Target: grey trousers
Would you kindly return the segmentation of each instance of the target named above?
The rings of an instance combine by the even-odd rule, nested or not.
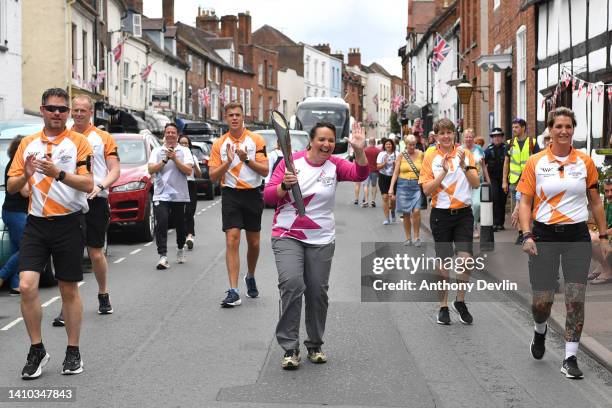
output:
[[[325,245],[310,245],[291,238],[272,238],[272,246],[275,257],[278,273],[278,286],[280,293],[280,315],[276,330],[277,341],[285,351],[299,349],[299,334],[302,303],[302,296],[305,296],[305,324],[308,337],[304,343],[308,347],[317,347],[323,344],[322,338],[324,334],[328,307],[328,284],[332,260],[335,248],[335,242]]]

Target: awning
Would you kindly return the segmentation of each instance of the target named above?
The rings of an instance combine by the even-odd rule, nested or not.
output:
[[[162,134],[166,124],[172,122],[169,118],[162,114],[158,113],[151,113],[145,112],[145,120],[147,124],[150,131],[155,134]]]
[[[481,55],[476,61],[477,66],[481,68],[483,71],[487,71],[491,69],[495,72],[499,72],[508,68],[512,68],[512,54],[493,54],[491,55]]]

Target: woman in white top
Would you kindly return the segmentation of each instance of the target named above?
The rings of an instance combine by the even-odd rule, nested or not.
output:
[[[187,178],[189,191],[190,201],[186,206],[185,211],[186,234],[187,233],[186,241],[187,249],[193,250],[195,232],[194,229],[194,218],[197,207],[197,188],[195,178],[201,178],[202,174],[197,157],[193,156],[192,148],[193,146],[189,137],[184,135],[182,135],[179,140],[180,145],[189,149],[192,153],[194,164],[192,172]]]
[[[395,216],[395,199],[388,194],[390,187],[397,156],[395,143],[394,143],[393,139],[383,139],[383,150],[378,154],[377,161],[377,167],[379,174],[378,184],[382,195],[382,199],[384,218],[383,225],[387,225],[396,221]]]

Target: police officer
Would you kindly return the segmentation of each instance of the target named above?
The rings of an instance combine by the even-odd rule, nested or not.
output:
[[[515,118],[512,123],[513,138],[508,143],[508,152],[504,164],[503,187],[505,192],[510,194],[511,198],[511,209],[515,208],[517,204],[516,199],[516,188],[528,158],[532,155],[541,151],[534,137],[528,137],[526,131],[526,121],[521,118]],[[522,231],[520,230],[515,244],[519,245],[522,244]]]
[[[507,155],[507,146],[504,142],[504,134],[501,128],[494,128],[490,134],[491,142],[485,150],[485,160],[490,179],[493,204],[493,230],[496,231],[504,230],[505,210],[507,195],[503,188],[503,178],[504,162]]]

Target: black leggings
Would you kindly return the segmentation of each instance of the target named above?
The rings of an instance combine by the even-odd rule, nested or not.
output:
[[[189,180],[188,183],[190,202],[186,203],[185,210],[185,222],[186,234],[195,236],[194,225],[194,218],[197,208],[197,189],[195,181]]]

